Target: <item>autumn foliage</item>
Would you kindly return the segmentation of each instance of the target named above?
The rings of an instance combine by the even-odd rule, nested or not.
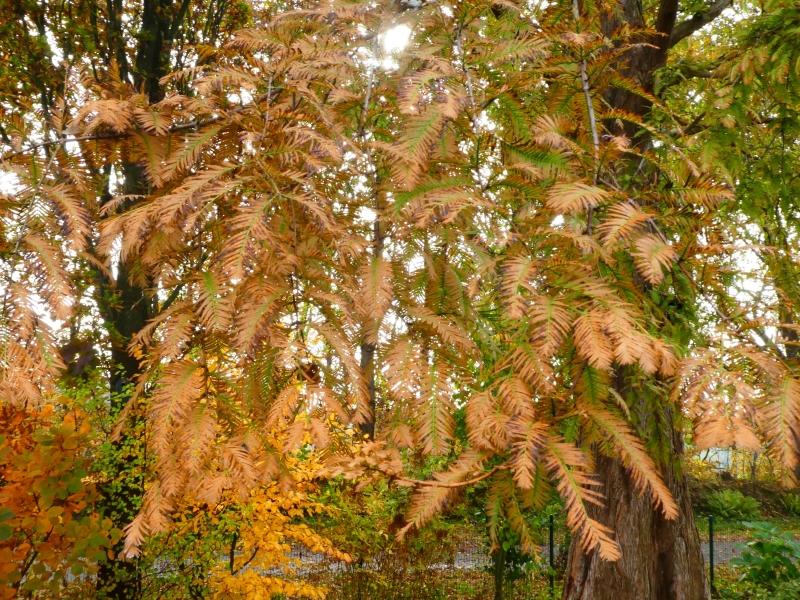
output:
[[[98,516],[96,509],[97,493],[88,478],[89,472],[89,457],[85,450],[90,425],[85,416],[78,414],[55,415],[51,406],[29,412],[6,404],[0,413],[0,483],[0,593],[3,598],[26,597],[35,592],[53,597],[76,595],[87,588],[86,578],[97,571],[98,565],[105,557],[119,531],[113,533],[109,521]]]
[[[745,60],[732,52],[715,56],[715,77],[727,87],[692,91],[713,105],[692,121],[685,104],[631,73],[632,56],[681,41],[700,27],[665,40],[647,24],[622,23],[614,3],[470,1],[400,10],[396,3],[335,1],[278,3],[180,3],[155,9],[153,3],[77,3],[69,16],[47,3],[40,16],[67,51],[43,80],[22,69],[13,73],[29,90],[44,85],[42,105],[18,103],[26,118],[1,113],[2,171],[11,181],[0,202],[3,311],[0,326],[0,393],[2,397],[0,560],[5,595],[44,585],[54,594],[86,584],[107,558],[132,569],[178,532],[208,532],[215,552],[231,548],[199,586],[220,597],[325,596],[323,590],[294,580],[288,553],[294,543],[334,557],[348,558],[310,524],[328,509],[312,498],[331,477],[361,488],[377,481],[411,489],[403,523],[392,530],[402,540],[460,501],[465,489],[481,484],[492,541],[506,521],[530,553],[536,545],[525,518],[559,495],[580,549],[610,562],[624,556],[614,530],[597,515],[609,494],[596,466],[604,457],[621,465],[632,488],[663,521],[691,519],[675,496],[684,438],[696,447],[766,447],[792,482],[798,466],[800,394],[791,280],[794,237],[751,241],[769,268],[761,281],[776,297],[744,301],[734,290],[736,241],[761,222],[737,175],[709,152],[732,141],[700,143],[691,130],[768,72],[786,46],[750,37]],[[135,436],[137,472],[118,461],[115,473],[137,491],[118,512],[89,463]],[[106,421],[59,400],[61,391],[85,387],[93,372],[108,377],[108,389],[88,394]],[[136,37],[140,50],[159,39],[165,46],[133,53],[120,39],[128,23],[160,32]],[[410,33],[402,53],[385,47],[386,23]],[[742,333],[752,330],[780,333],[767,344]],[[108,518],[125,514],[123,542]],[[73,36],[61,25],[72,19],[87,25]],[[794,83],[796,63],[786,67],[783,82]],[[725,115],[701,134],[727,127]]]

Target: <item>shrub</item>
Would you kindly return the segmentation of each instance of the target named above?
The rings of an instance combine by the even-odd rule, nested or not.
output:
[[[110,520],[99,516],[94,507],[97,500],[97,491],[88,477],[89,459],[82,449],[88,444],[89,425],[86,416],[73,411],[65,415],[56,415],[52,406],[48,405],[39,410],[27,410],[7,405],[0,407],[0,598],[24,597],[49,598],[87,597],[90,579],[121,532],[113,529]]]
[[[754,498],[747,496],[736,490],[720,490],[709,495],[706,500],[706,507],[711,514],[721,519],[734,520],[743,520],[754,519],[758,517],[760,513],[760,503]]]
[[[792,580],[778,583],[775,587],[769,589],[763,584],[741,579],[739,575],[739,569],[725,568],[720,567],[716,578],[714,598],[719,598],[725,600],[797,600],[800,596],[800,581]]]
[[[773,524],[769,523],[746,523],[754,538],[747,542],[746,547],[741,556],[733,560],[732,564],[745,569],[741,579],[772,588],[782,582],[796,581],[800,580],[800,571],[797,564],[800,557],[800,544],[791,533],[783,531]]]
[[[796,493],[790,493],[782,496],[782,503],[787,512],[791,514],[796,516],[800,516],[800,494]]]
[[[687,457],[686,470],[688,475],[701,484],[718,484],[720,478],[717,470],[711,463],[696,456]]]

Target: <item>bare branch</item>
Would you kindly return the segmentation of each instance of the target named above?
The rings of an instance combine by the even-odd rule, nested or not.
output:
[[[732,4],[732,0],[716,0],[708,9],[702,12],[695,13],[692,17],[676,25],[671,34],[669,40],[668,47],[671,47],[711,22],[715,19],[727,8]]]

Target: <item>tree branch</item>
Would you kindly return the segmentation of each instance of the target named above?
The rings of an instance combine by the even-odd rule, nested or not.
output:
[[[593,165],[593,181],[596,185],[599,174],[600,156],[600,143],[596,117],[591,92],[590,82],[588,74],[587,62],[584,57],[581,57],[580,65],[580,76],[582,89],[586,104],[589,121],[590,129],[592,136],[594,164]],[[586,211],[586,234],[591,236],[592,230],[593,209],[590,205]],[[572,10],[576,25],[576,29],[580,24],[580,9],[578,0],[573,0],[572,5]]]
[[[679,5],[679,0],[662,0],[660,1],[654,27],[659,36],[658,47],[663,50],[663,42],[665,37],[671,34],[674,29]]]
[[[676,25],[669,38],[668,47],[671,47],[711,22],[715,19],[727,8],[732,4],[732,0],[717,0],[705,11],[696,13],[690,18]]]
[[[421,480],[402,477],[395,477],[395,481],[403,485],[414,486],[422,486],[446,488],[459,488],[475,484],[489,477],[500,470],[506,470],[510,468],[507,462],[494,467],[490,470],[484,472],[477,476],[470,479],[456,482],[446,482],[435,480]]]
[[[83,135],[73,135],[67,134],[48,140],[31,144],[18,150],[13,150],[0,156],[0,163],[21,155],[38,149],[71,142],[78,142],[102,140],[121,140],[129,137],[138,131],[132,129],[120,132],[105,132]],[[231,115],[240,113],[248,109],[255,108],[264,100],[269,98],[270,94],[266,94],[256,97],[253,102],[235,107],[222,114],[206,118],[197,118],[187,122],[174,124],[167,131],[168,135],[202,127],[222,121]]]

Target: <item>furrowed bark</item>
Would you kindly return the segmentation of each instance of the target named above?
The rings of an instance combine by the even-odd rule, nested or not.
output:
[[[663,409],[662,422],[668,429],[665,433],[668,455],[673,457],[668,464],[661,465],[662,475],[679,508],[679,516],[673,520],[667,520],[653,505],[649,495],[642,495],[636,490],[626,469],[619,460],[596,453],[596,469],[606,495],[603,507],[591,507],[592,517],[613,529],[623,557],[614,563],[602,560],[596,551],[585,554],[575,539],[571,544],[565,579],[563,600],[700,600],[708,597],[705,569],[686,476],[680,470],[680,458],[683,453],[683,440],[667,398],[658,398],[655,403]],[[623,368],[618,374],[618,388],[629,388],[624,396],[631,403],[645,391],[630,385],[631,377]]]

